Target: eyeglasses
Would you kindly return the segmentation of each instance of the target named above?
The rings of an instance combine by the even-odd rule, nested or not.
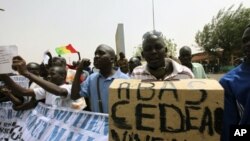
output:
[[[143,40],[144,40],[152,36],[157,36],[158,38],[161,37],[162,39],[163,35],[162,32],[161,32],[154,30],[153,31],[149,31],[144,34],[143,36]]]

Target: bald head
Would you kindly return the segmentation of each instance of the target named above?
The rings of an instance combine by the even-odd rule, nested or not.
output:
[[[27,67],[28,71],[36,75],[40,75],[40,65],[39,64],[34,62],[31,62],[27,64]]]
[[[190,68],[192,64],[191,65],[192,61],[191,63],[192,56],[191,53],[192,55],[191,48],[187,46],[183,46],[179,51],[179,59],[182,65],[184,65]]]
[[[187,53],[188,52],[190,54],[192,54],[191,48],[187,46],[183,46],[179,51],[179,54]]]
[[[112,58],[115,58],[115,52],[112,47],[109,46],[105,44],[102,44],[98,46],[96,50],[102,50],[108,53],[109,53]]]

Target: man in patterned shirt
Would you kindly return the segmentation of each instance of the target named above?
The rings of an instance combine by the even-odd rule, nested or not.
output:
[[[163,80],[167,80],[186,79],[193,78],[194,76],[190,69],[186,67],[181,65],[175,61],[171,59],[166,57],[167,51],[168,51],[165,44],[162,33],[154,30],[146,33],[143,35],[142,52],[142,57],[144,57],[147,63],[145,65],[136,67],[131,75],[132,80],[133,79],[139,79],[148,81]]]

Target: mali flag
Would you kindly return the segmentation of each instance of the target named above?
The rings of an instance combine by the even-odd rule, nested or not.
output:
[[[77,53],[77,52],[70,43],[69,45],[60,47],[57,47],[55,50],[58,55],[61,55],[71,53]]]

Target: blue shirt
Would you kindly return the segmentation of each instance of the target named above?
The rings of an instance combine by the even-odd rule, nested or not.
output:
[[[97,84],[98,76],[99,78],[99,83],[100,95],[102,103],[103,111],[104,113],[108,113],[108,107],[109,91],[109,87],[111,83],[112,83],[114,79],[121,78],[128,79],[129,77],[125,74],[118,70],[117,70],[114,75],[111,76],[107,78],[103,77],[99,72],[91,74],[81,85],[80,95],[84,97],[88,97],[90,101],[91,109],[91,111],[96,112],[100,112],[98,100]]]
[[[223,86],[224,90],[224,111],[222,136],[224,141],[228,141],[230,132],[229,134],[230,125],[235,124],[250,124],[250,64],[242,63],[237,67],[232,70],[223,76],[219,82]]]

